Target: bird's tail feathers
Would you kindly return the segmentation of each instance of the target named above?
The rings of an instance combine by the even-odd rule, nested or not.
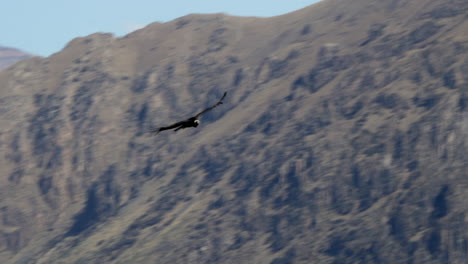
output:
[[[162,130],[159,128],[151,128],[149,132],[154,135],[155,135],[159,134]]]

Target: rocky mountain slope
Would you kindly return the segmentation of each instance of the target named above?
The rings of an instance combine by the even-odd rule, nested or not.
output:
[[[26,59],[31,57],[31,55],[20,51],[16,49],[5,47],[0,46],[0,70],[2,70],[8,67],[21,60]]]
[[[100,33],[73,40],[60,52],[48,58],[31,58],[0,73],[0,263],[7,263],[455,263],[465,263],[468,258],[468,199],[467,154],[468,120],[467,101],[468,65],[467,2],[462,0],[326,0],[301,10],[273,18],[234,17],[221,14],[186,16],[164,24],[156,23],[122,38]],[[229,91],[225,103],[205,116],[198,128],[160,134],[154,137],[147,133],[151,126],[165,125],[196,112],[217,101],[224,91]]]

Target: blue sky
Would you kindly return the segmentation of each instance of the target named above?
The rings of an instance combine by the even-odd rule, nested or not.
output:
[[[87,35],[97,32],[111,32],[118,36],[122,36],[134,30],[153,22],[166,22],[191,13],[215,13],[222,12],[233,15],[248,16],[275,16],[296,10],[317,2],[317,0],[242,0],[230,1],[208,0],[63,0],[2,0],[0,15],[0,46],[12,47],[41,56],[46,56],[59,51],[73,38]]]

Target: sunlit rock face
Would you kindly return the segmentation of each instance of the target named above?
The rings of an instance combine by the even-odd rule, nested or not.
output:
[[[467,140],[468,136],[467,88],[468,74],[467,1],[385,0],[327,0],[287,15],[270,18],[233,17],[222,14],[186,16],[164,24],[155,23],[121,38],[106,34],[96,34],[72,40],[62,51],[47,58],[33,58],[17,63],[0,74],[0,263],[397,263],[466,263],[468,248]],[[152,136],[147,132],[153,127],[164,126],[187,117],[218,101],[225,91],[229,92],[223,104],[204,116],[199,127]]]

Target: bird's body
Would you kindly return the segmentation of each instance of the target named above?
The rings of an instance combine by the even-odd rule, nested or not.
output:
[[[151,132],[155,133],[154,132],[158,133],[162,131],[167,130],[174,129],[174,131],[178,131],[178,130],[190,127],[196,127],[198,126],[200,122],[199,120],[194,118],[195,117],[192,117],[188,119],[183,121],[178,122],[166,127],[161,127],[155,131],[154,130]]]
[[[151,130],[151,133],[157,134],[165,130],[175,129],[173,130],[176,131],[190,127],[197,127],[200,123],[199,117],[205,113],[211,110],[221,104],[227,93],[228,92],[225,92],[220,100],[214,105],[206,109],[199,113],[194,116],[182,121],[177,122],[171,125],[164,127],[156,128]]]

